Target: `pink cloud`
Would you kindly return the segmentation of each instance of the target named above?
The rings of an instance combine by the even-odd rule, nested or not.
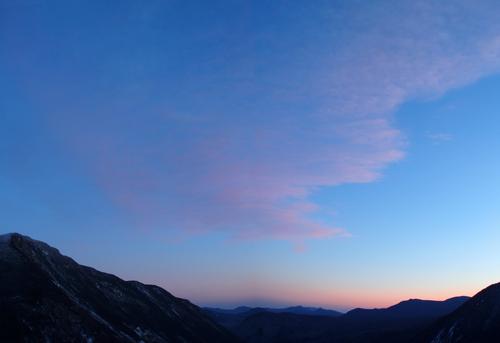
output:
[[[180,229],[190,233],[202,233],[215,230],[226,233],[235,240],[276,239],[290,241],[300,247],[306,239],[321,239],[348,235],[345,229],[325,224],[311,218],[322,209],[308,198],[315,188],[355,182],[370,182],[376,179],[385,165],[402,157],[402,138],[383,118],[364,123],[360,120],[348,123],[341,131],[334,121],[331,128],[314,126],[311,133],[297,129],[262,135],[256,147],[252,135],[248,137],[225,133],[221,130],[207,131],[201,139],[192,136],[186,145],[179,144],[175,150],[165,151],[160,146],[144,149],[129,143],[128,139],[96,139],[90,145],[86,134],[82,136],[80,152],[89,163],[90,170],[105,193],[117,206],[126,210],[142,228]]]

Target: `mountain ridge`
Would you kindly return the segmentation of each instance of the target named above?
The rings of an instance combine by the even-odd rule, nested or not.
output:
[[[240,306],[230,309],[226,309],[214,307],[203,307],[204,310],[211,312],[219,313],[224,314],[241,314],[246,313],[250,311],[264,311],[276,313],[293,313],[297,314],[327,316],[335,317],[343,315],[344,313],[336,310],[323,308],[324,307],[313,307],[298,305],[293,306],[285,307],[262,307]]]

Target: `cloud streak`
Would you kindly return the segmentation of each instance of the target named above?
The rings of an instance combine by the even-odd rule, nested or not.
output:
[[[374,182],[386,166],[404,157],[405,137],[395,126],[393,116],[398,107],[408,100],[432,98],[497,71],[500,66],[500,29],[492,2],[460,1],[452,5],[430,1],[377,3],[341,8],[334,5],[303,13],[299,28],[289,19],[275,25],[257,24],[245,17],[248,25],[239,29],[237,37],[228,36],[232,29],[229,25],[214,29],[203,36],[180,36],[189,44],[202,45],[200,54],[174,65],[180,72],[165,72],[165,63],[182,55],[185,42],[172,47],[161,41],[156,24],[162,14],[150,14],[140,26],[144,35],[156,37],[142,55],[119,56],[124,70],[109,70],[96,89],[68,86],[55,82],[43,85],[47,89],[60,90],[60,94],[43,94],[49,101],[44,105],[72,150],[109,199],[134,219],[141,228],[176,229],[191,233],[220,231],[235,239],[276,239],[293,241],[301,251],[305,240],[347,235],[347,231],[319,218],[324,209],[310,199],[316,189],[350,183]],[[214,50],[203,50],[203,44],[213,44],[221,40],[227,44]],[[70,103],[80,93],[86,94],[86,101]],[[149,60],[151,65],[138,68],[139,61]],[[114,61],[104,59],[101,67],[109,67]],[[300,30],[300,36],[290,38],[292,30]],[[126,81],[120,84],[114,72]],[[60,104],[57,109],[48,103]],[[109,58],[110,50],[103,53]]]

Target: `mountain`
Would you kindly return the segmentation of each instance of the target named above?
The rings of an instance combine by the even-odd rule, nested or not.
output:
[[[481,291],[453,312],[439,320],[427,330],[425,330],[416,342],[447,343],[473,343],[500,342],[500,282],[490,286]]]
[[[241,324],[241,322],[251,315],[262,312],[267,312],[262,308],[254,308],[243,306],[232,309],[206,308],[203,309],[207,315],[211,317],[217,323],[231,331],[236,327]]]
[[[0,235],[0,342],[77,342],[234,342],[239,340],[209,318],[200,308],[186,300],[175,297],[160,287],[148,285],[135,281],[125,281],[113,275],[104,273],[89,267],[80,265],[70,258],[62,255],[55,249],[44,243],[19,234]]]
[[[241,306],[233,309],[208,308],[204,308],[205,312],[221,325],[231,330],[238,326],[247,318],[258,313],[284,313],[311,316],[340,317],[343,313],[334,310],[312,307],[297,306],[282,308],[273,308]]]
[[[468,297],[458,297],[442,301],[433,301],[412,299],[384,309],[356,309],[337,317],[314,316],[289,313],[258,312],[247,316],[237,324],[229,328],[246,342],[255,343],[280,342],[309,342],[313,343],[334,342],[340,343],[345,342],[385,342],[408,342],[422,329],[440,317],[453,311],[467,301]]]
[[[263,312],[284,313],[288,313],[308,315],[322,316],[337,317],[343,315],[343,313],[338,311],[316,307],[295,306],[283,308],[252,307],[244,306],[240,306],[233,309],[223,309],[219,308],[205,307],[204,310],[210,313],[226,314],[230,315],[247,314],[253,312]]]
[[[464,296],[455,297],[442,301],[414,299],[406,300],[387,308],[379,309],[365,309],[357,308],[346,313],[345,317],[369,318],[392,317],[404,318],[409,317],[428,317],[430,316],[439,317],[452,311],[471,298]]]
[[[256,309],[255,308],[247,306],[240,306],[233,309],[226,309],[211,307],[205,307],[202,309],[209,313],[216,313],[232,315],[233,314],[241,314],[246,313],[254,309]]]
[[[237,325],[230,329],[244,341],[250,343],[265,343],[312,342],[316,343],[323,342],[322,338],[328,330],[336,328],[338,323],[335,318],[324,316],[319,316],[301,315],[289,313],[275,313],[266,311],[253,314],[245,318]]]
[[[312,307],[296,306],[284,308],[276,309],[267,309],[267,311],[277,313],[287,313],[305,315],[319,316],[338,317],[344,314],[338,311],[321,308]]]
[[[348,322],[368,328],[370,327],[377,328],[381,325],[387,326],[391,325],[400,328],[415,324],[417,322],[429,322],[450,313],[467,301],[469,297],[462,296],[452,298],[442,301],[412,299],[401,302],[388,308],[376,309],[355,309],[348,312],[342,317],[342,322]]]

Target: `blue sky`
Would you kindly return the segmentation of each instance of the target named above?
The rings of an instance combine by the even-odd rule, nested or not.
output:
[[[500,26],[495,17],[498,3],[486,1],[458,1],[452,5],[430,1],[412,2],[325,1],[311,2],[110,2],[15,1],[0,5],[0,92],[0,185],[1,231],[19,231],[54,245],[78,261],[129,279],[158,284],[201,305],[314,305],[344,309],[356,306],[385,306],[409,297],[440,299],[475,292],[498,279],[499,202],[500,175],[498,97],[500,58]]]

